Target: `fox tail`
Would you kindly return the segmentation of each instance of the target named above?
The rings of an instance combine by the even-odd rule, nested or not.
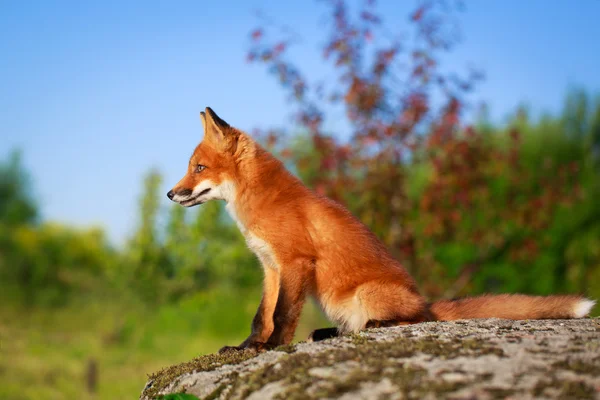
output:
[[[501,295],[486,295],[453,300],[443,300],[431,304],[430,311],[435,320],[444,321],[463,319],[486,318],[499,318],[516,320],[535,319],[561,319],[582,318],[588,315],[597,302],[580,296],[572,295],[533,296],[517,294],[503,294]]]

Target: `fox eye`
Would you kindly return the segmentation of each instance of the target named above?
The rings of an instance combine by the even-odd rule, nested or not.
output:
[[[206,166],[199,164],[198,164],[195,171],[198,173],[203,171],[206,167]]]

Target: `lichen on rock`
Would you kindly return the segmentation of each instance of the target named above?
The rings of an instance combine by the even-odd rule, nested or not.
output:
[[[175,393],[190,393],[202,399],[319,399],[323,398],[360,399],[394,398],[398,399],[475,398],[481,399],[516,398],[600,398],[600,319],[515,321],[489,319],[481,320],[425,323],[401,327],[375,329],[317,343],[303,343],[283,347],[258,355],[246,352],[202,356],[188,362],[166,368],[150,376],[140,399],[153,399],[162,394]]]

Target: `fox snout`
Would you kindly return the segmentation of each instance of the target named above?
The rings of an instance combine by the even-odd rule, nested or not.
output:
[[[171,200],[180,204],[186,207],[190,207],[201,204],[210,199],[211,198],[206,196],[211,192],[211,188],[210,187],[199,190],[187,189],[178,189],[171,190],[167,193],[167,197]]]
[[[176,192],[174,190],[170,190],[167,194],[167,197],[171,200],[175,201],[174,198],[177,194],[178,197],[184,198],[188,198],[192,195],[192,190],[190,189],[183,189]]]

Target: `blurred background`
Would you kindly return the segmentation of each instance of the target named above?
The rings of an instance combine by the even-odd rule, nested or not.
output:
[[[203,136],[197,113],[208,105],[233,126],[249,132],[275,153],[313,189],[344,203],[387,244],[431,300],[486,292],[577,293],[600,298],[600,54],[598,49],[600,2],[592,0],[568,1],[326,1],[270,2],[263,0],[219,2],[0,1],[0,397],[4,399],[137,398],[150,372],[243,340],[260,299],[262,270],[219,203],[188,209],[167,202],[165,194],[184,174],[190,153]],[[303,340],[309,331],[328,324],[313,304],[307,306],[295,340]]]

